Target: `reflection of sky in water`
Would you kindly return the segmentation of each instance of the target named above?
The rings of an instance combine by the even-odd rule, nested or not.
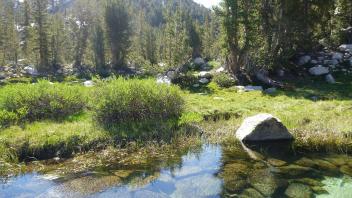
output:
[[[138,197],[151,197],[155,198],[162,197],[187,197],[191,195],[194,197],[219,197],[217,196],[221,191],[222,181],[215,176],[221,164],[220,160],[222,154],[220,146],[204,145],[200,153],[189,153],[182,157],[182,166],[173,170],[167,169],[162,169],[157,179],[141,187],[135,187],[127,185],[121,186],[114,186],[107,189],[100,189],[101,192],[99,192],[88,196],[92,197],[117,197],[121,198]],[[17,178],[13,178],[10,182],[4,185],[0,185],[0,198],[15,197],[83,197],[84,195],[77,189],[67,188],[68,184],[56,183],[36,174],[27,174]],[[81,185],[85,185],[83,181]]]
[[[198,154],[190,153],[187,155],[182,157],[182,167],[173,170],[165,169],[161,170],[159,178],[151,183],[139,189],[131,189],[125,186],[123,187],[116,187],[94,195],[98,197],[109,197],[113,196],[124,197],[176,197],[216,197],[221,191],[222,181],[214,175],[219,171],[221,156],[221,148],[218,146],[211,146],[207,145],[203,147],[202,152]]]

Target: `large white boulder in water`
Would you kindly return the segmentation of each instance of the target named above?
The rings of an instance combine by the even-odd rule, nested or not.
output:
[[[245,142],[258,141],[265,141],[288,140],[294,140],[293,136],[289,133],[288,129],[284,126],[280,120],[272,115],[263,113],[264,114],[259,114],[252,117],[246,118],[236,133],[236,137],[240,140]]]

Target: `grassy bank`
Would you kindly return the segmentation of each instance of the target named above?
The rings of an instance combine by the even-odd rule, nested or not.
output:
[[[164,101],[158,97],[154,100],[147,99],[149,93],[154,96],[159,95],[158,86],[154,92],[144,92],[143,99],[134,100],[139,93],[130,93],[121,101],[122,95],[115,94],[116,90],[111,87],[103,91],[108,92],[99,103],[92,99],[90,105],[100,104],[100,116],[106,116],[105,111],[115,116],[115,111],[119,113],[120,117],[99,117],[105,120],[111,119],[118,123],[118,127],[105,127],[101,125],[102,121],[98,121],[94,108],[88,105],[82,113],[69,116],[62,120],[40,120],[32,122],[25,122],[2,129],[0,133],[1,151],[1,158],[10,160],[17,159],[23,160],[32,157],[44,159],[55,156],[68,156],[73,153],[104,148],[110,145],[123,145],[132,140],[143,142],[149,140],[164,141],[178,135],[188,134],[193,130],[187,127],[180,131],[180,126],[195,123],[204,129],[205,134],[214,142],[220,142],[229,137],[233,137],[234,133],[244,119],[249,116],[264,112],[272,114],[280,118],[296,138],[296,146],[305,150],[320,151],[348,152],[352,151],[352,127],[349,122],[352,118],[352,101],[350,101],[350,94],[352,90],[351,81],[345,78],[335,85],[329,85],[318,82],[306,82],[296,83],[296,91],[279,91],[273,95],[267,95],[260,92],[239,92],[233,88],[221,89],[214,84],[210,84],[205,89],[189,91],[183,91],[181,95],[186,104],[182,116],[176,107],[179,103],[173,103],[172,96],[173,91],[164,92]],[[104,83],[86,90],[88,97],[93,98],[96,93],[96,89],[101,89],[112,84]],[[149,103],[154,103],[157,98],[159,102],[156,106],[167,105],[152,114],[146,113],[152,111],[147,108]],[[136,110],[137,105],[144,111],[128,111],[128,108]],[[162,110],[169,107],[174,111],[166,112]],[[120,111],[121,105],[125,105],[126,111]],[[143,121],[132,120],[139,116]],[[155,124],[154,119],[164,120]],[[150,79],[147,86],[153,86]],[[144,115],[153,115],[156,117],[148,117]],[[109,103],[105,101],[115,101]],[[123,114],[124,112],[133,114]],[[169,119],[169,114],[173,119]]]

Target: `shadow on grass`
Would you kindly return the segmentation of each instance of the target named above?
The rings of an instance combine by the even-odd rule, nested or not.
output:
[[[284,82],[295,86],[294,90],[287,90],[281,91],[275,94],[269,95],[273,97],[283,95],[294,98],[303,98],[308,99],[313,101],[322,100],[350,100],[352,97],[352,76],[348,76],[341,74],[335,74],[337,84],[328,84],[324,79],[324,77],[314,77],[314,78],[286,81]]]

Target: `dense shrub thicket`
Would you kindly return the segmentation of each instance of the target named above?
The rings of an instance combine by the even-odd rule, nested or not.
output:
[[[146,80],[130,79],[128,80],[120,78],[108,83],[104,83],[103,87],[98,87],[95,94],[96,100],[96,118],[98,122],[107,126],[125,123],[133,123],[155,121],[166,121],[170,119],[177,118],[181,115],[184,103],[184,102],[177,87],[160,84],[158,84],[153,80]]]
[[[233,86],[237,83],[235,79],[230,76],[229,74],[224,73],[220,73],[218,74],[213,77],[213,81],[220,87],[224,88],[228,88]]]
[[[61,119],[73,114],[81,112],[85,106],[86,103],[84,99],[82,89],[78,86],[71,86],[63,84],[52,84],[46,81],[42,81],[35,84],[19,84],[7,86],[1,90],[0,97],[0,125],[4,126],[19,121],[33,121],[43,119]]]

